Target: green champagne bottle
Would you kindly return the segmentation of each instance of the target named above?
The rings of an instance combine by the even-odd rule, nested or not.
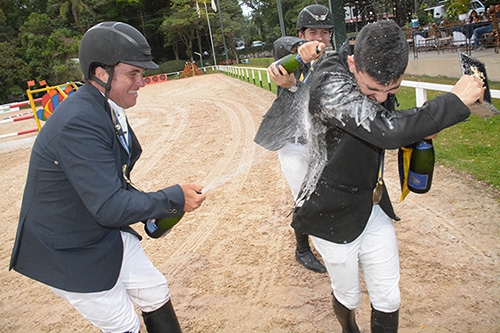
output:
[[[419,193],[425,193],[429,191],[431,187],[433,173],[435,160],[435,155],[432,140],[421,140],[412,152],[408,176],[408,187],[412,192]]]
[[[279,65],[283,66],[288,73],[289,74],[291,74],[298,70],[304,63],[299,55],[300,54],[292,53],[274,62],[273,65],[276,65],[276,67]]]
[[[144,227],[146,234],[152,238],[160,238],[167,234],[173,226],[177,224],[183,217],[185,212],[180,215],[182,216],[174,217],[168,217],[154,220],[150,219],[146,222]]]

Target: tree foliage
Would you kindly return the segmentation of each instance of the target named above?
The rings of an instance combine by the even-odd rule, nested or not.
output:
[[[171,60],[198,60],[194,53],[212,52],[210,37],[203,0],[199,0],[200,18],[196,12],[196,0],[0,0],[0,54],[2,61],[0,65],[0,103],[25,99],[26,82],[43,80],[52,85],[80,79],[81,75],[78,64],[78,44],[84,32],[93,25],[103,21],[120,21],[128,23],[140,30],[146,37],[151,47],[154,60],[159,63]],[[248,47],[253,40],[261,40],[270,44],[281,35],[276,0],[206,0],[215,50],[219,61],[225,59],[224,44],[228,50],[228,58],[236,58],[236,41],[244,40]],[[367,8],[370,4],[379,17],[393,15],[400,25],[409,20],[414,4],[430,3],[438,0],[381,0],[376,2],[365,0],[343,1],[359,8]],[[295,27],[297,16],[301,9],[310,4],[317,3],[329,6],[329,0],[281,0],[286,32],[289,35],[296,35]],[[252,11],[251,16],[243,16],[240,3],[246,4]],[[212,10],[211,1],[218,1],[218,12]],[[213,60],[211,54],[206,61]]]
[[[194,40],[197,36],[197,31],[199,30],[201,21],[201,15],[199,19],[196,11],[192,9],[195,8],[195,2],[192,0],[172,0],[171,11],[169,15],[165,17],[160,29],[164,34],[168,41],[168,42],[173,43],[181,42],[186,48],[186,56],[193,60],[192,46]]]
[[[457,16],[464,13],[467,13],[471,7],[470,0],[457,0],[451,1],[447,0],[447,7],[446,12],[448,15]]]
[[[176,59],[192,59],[193,52],[212,51],[203,1],[200,0],[201,17],[199,18],[195,9],[195,0],[1,0],[0,5],[0,55],[3,60],[0,65],[0,104],[26,99],[27,81],[34,80],[38,82],[42,80],[54,85],[82,78],[78,63],[78,46],[82,36],[91,26],[103,21],[120,21],[128,23],[140,30],[146,37],[151,47],[154,60],[159,63]],[[211,9],[210,0],[207,0],[210,20],[215,48],[219,52],[218,56],[222,58],[224,41],[234,56],[234,39],[241,36],[246,22],[243,16],[237,0],[220,0],[222,23],[225,28],[223,40],[219,15]]]
[[[388,18],[394,19],[401,27],[410,20],[416,6],[418,9],[421,2],[429,2],[435,0],[381,0],[377,1],[367,0],[344,0],[343,3],[345,7],[353,7],[358,14],[363,17],[361,21],[370,16],[377,19]],[[260,39],[270,42],[281,36],[281,31],[278,16],[277,0],[242,0],[243,3],[252,10],[251,19],[248,31],[252,40]],[[283,15],[285,30],[287,35],[296,35],[296,24],[297,16],[304,7],[315,3],[323,5],[329,8],[331,3],[327,0],[281,0],[281,8]],[[357,31],[365,22],[347,23],[348,27],[348,31]]]
[[[229,58],[235,59],[237,56],[235,46],[236,48],[236,39],[243,37],[243,33],[247,20],[243,17],[242,10],[237,0],[219,0],[220,7],[214,16],[214,20],[210,19],[210,24],[214,27],[213,32],[214,44],[219,46],[221,50],[220,54],[223,54],[223,46],[225,41],[226,46],[228,49]],[[222,32],[220,21],[221,17],[222,19],[223,35]]]

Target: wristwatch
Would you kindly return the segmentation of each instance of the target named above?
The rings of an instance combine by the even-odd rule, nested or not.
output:
[[[298,90],[298,86],[296,85],[294,85],[288,88],[289,91],[294,93]]]

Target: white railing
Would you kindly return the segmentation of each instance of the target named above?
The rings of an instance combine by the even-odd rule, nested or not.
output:
[[[267,68],[255,67],[243,67],[235,66],[219,65],[215,68],[220,71],[226,72],[232,75],[240,78],[245,79],[250,83],[250,74],[251,74],[253,82],[256,86],[257,83],[256,80],[257,78],[261,86],[263,89],[263,77],[262,72],[265,72],[265,75],[268,87],[270,91],[272,90],[271,85],[271,81],[269,76],[267,72]],[[255,70],[258,76],[256,79]]]
[[[250,74],[255,85],[256,83],[256,78],[254,70],[258,72],[258,79],[262,88],[263,86],[262,76],[261,72],[264,72],[267,79],[267,85],[271,91],[271,81],[267,72],[267,68],[250,67],[228,66],[219,65],[215,67],[217,70],[229,73],[234,76],[241,78],[250,82]],[[450,85],[413,81],[403,80],[400,86],[415,88],[416,98],[416,106],[422,106],[427,99],[427,91],[430,90],[446,92],[450,92],[454,86]],[[500,99],[500,90],[489,90],[492,98]]]
[[[427,90],[430,90],[447,92],[451,91],[454,86],[450,85],[432,83],[412,81],[403,80],[400,86],[411,87],[415,88],[416,94],[416,106],[422,106],[427,99]],[[490,90],[491,97],[494,98],[500,99],[500,90]]]

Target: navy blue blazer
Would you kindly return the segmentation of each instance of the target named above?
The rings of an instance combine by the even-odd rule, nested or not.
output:
[[[115,132],[108,106],[99,90],[88,83],[61,103],[40,131],[32,149],[26,185],[22,202],[19,223],[9,269],[14,269],[24,275],[56,288],[74,292],[95,292],[112,289],[119,275],[123,253],[120,230],[132,233],[140,237],[129,225],[152,218],[167,216],[180,216],[184,207],[184,195],[180,186],[176,185],[154,192],[144,193],[131,188],[124,179],[122,172],[123,165],[128,164],[126,171],[127,177],[142,151],[136,136],[129,125],[131,158],[120,144]]]

